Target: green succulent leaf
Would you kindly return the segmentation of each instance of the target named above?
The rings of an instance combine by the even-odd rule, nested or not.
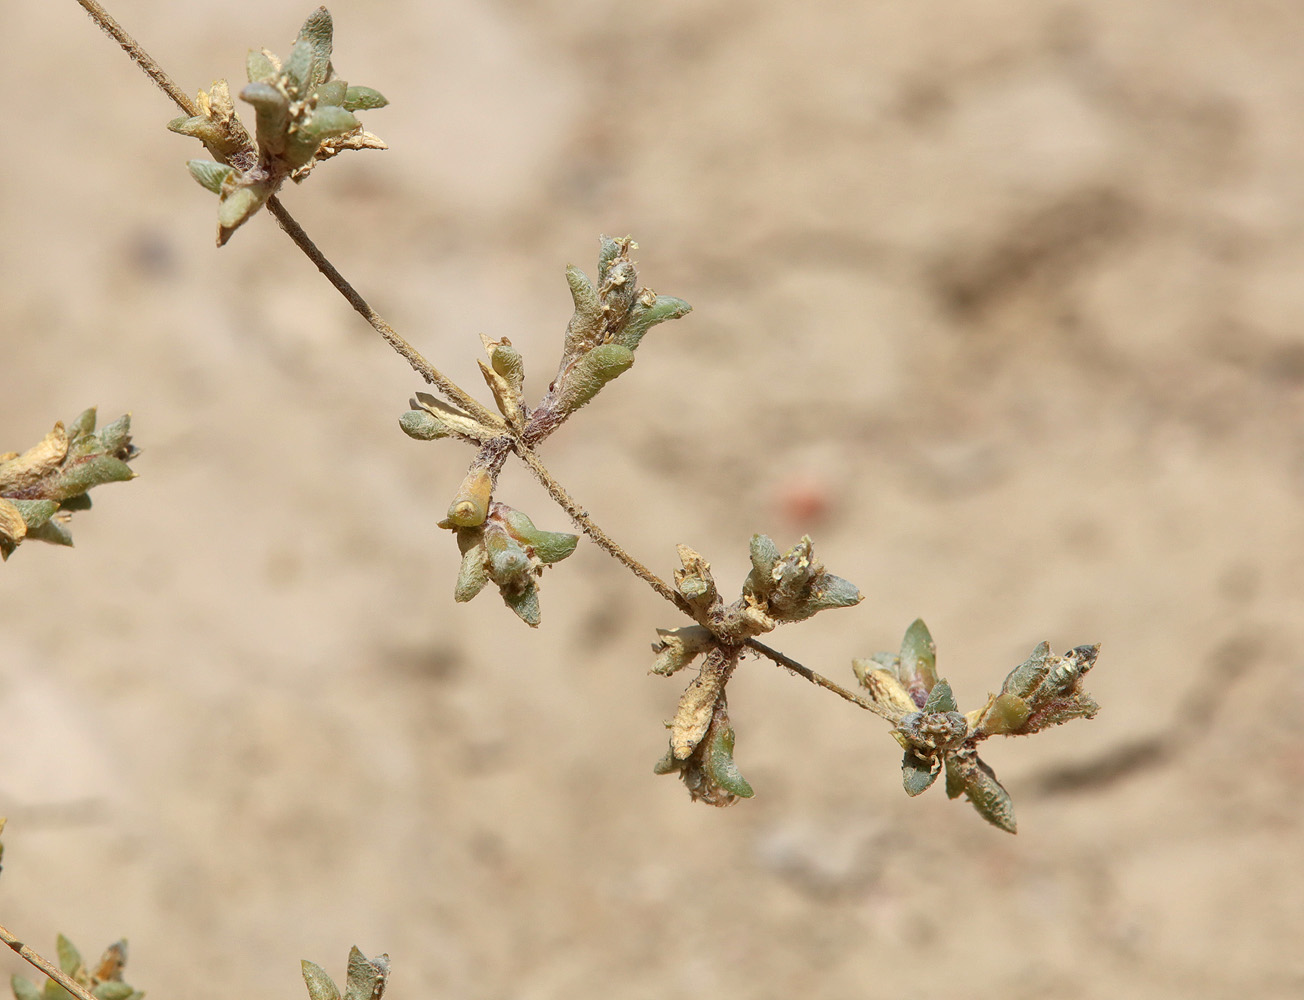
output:
[[[348,133],[360,127],[360,122],[352,113],[341,107],[320,104],[312,113],[302,128],[304,134],[316,139],[318,143],[327,139]]]
[[[348,87],[342,104],[348,111],[373,110],[385,107],[389,102],[380,92],[368,87],[354,85]]]
[[[930,633],[922,619],[916,619],[907,630],[903,639],[900,655],[899,671],[902,681],[909,687],[920,686],[924,692],[930,692],[937,682],[936,665],[936,648]]]
[[[1052,658],[1049,642],[1043,641],[1034,650],[1027,660],[1012,670],[1006,677],[1002,687],[1002,693],[1009,693],[1025,698],[1036,690],[1051,667]]]
[[[910,796],[917,796],[930,787],[936,779],[941,769],[935,759],[922,758],[911,750],[906,750],[903,757],[902,766],[904,791]]]
[[[17,509],[25,522],[28,536],[31,537],[32,533],[48,522],[50,518],[60,507],[60,503],[52,500],[15,500],[6,501]]]
[[[74,977],[83,965],[83,960],[78,950],[66,936],[59,934],[56,941],[56,948],[59,967],[67,976]]]
[[[415,409],[405,412],[399,419],[400,426],[404,433],[416,440],[427,441],[447,437],[452,433],[449,427],[435,415],[424,409]]]
[[[316,81],[312,80],[315,55],[312,43],[301,37],[292,48],[283,68],[283,72],[288,88],[300,94],[307,94],[315,85]]]
[[[573,301],[574,311],[565,335],[564,352],[567,357],[574,356],[597,344],[601,335],[602,319],[601,304],[596,290],[585,273],[573,264],[566,267],[566,277]]]
[[[106,980],[96,985],[91,992],[99,1000],[130,1000],[136,992],[132,986],[120,980]]]
[[[341,1000],[340,994],[332,979],[319,965],[307,960],[301,960],[302,973],[311,1000]]]
[[[237,187],[224,197],[220,203],[218,212],[219,234],[219,244],[224,244],[230,235],[262,207],[272,192],[270,188],[262,185]]]
[[[333,23],[328,10],[323,6],[317,8],[307,19],[301,28],[289,63],[286,68],[287,74],[300,81],[301,90],[311,90],[326,80],[329,74],[333,44]],[[292,66],[300,46],[305,46],[309,54],[305,70],[300,70],[298,66]]]
[[[661,295],[653,297],[651,302],[647,303],[640,297],[631,308],[624,325],[613,338],[613,342],[621,344],[632,350],[636,349],[647,330],[660,323],[680,318],[688,314],[692,308],[687,302],[674,297]]]
[[[947,757],[945,763],[945,770],[946,776],[945,789],[948,799],[957,799],[965,790],[965,779],[964,775],[952,757]]]
[[[72,547],[73,541],[69,529],[59,521],[52,519],[28,530],[26,537],[31,540],[38,540],[51,544]]]
[[[290,121],[290,102],[285,93],[272,83],[256,82],[247,85],[240,91],[240,97],[255,108],[257,144],[266,152],[275,155],[282,153],[285,149]]]
[[[506,509],[502,514],[512,535],[532,548],[535,556],[543,563],[550,564],[561,561],[574,552],[578,542],[578,536],[573,534],[539,530],[524,512],[513,509]]]
[[[332,79],[321,84],[314,90],[319,105],[328,106],[341,106],[345,104],[348,86],[346,81],[339,79]]]
[[[525,588],[519,592],[514,592],[508,589],[500,588],[500,592],[505,603],[523,621],[532,627],[537,627],[541,620],[541,612],[538,587],[534,582],[530,581]]]
[[[926,713],[949,712],[957,712],[957,705],[949,684],[946,680],[938,680],[930,692],[927,700],[922,710]]]
[[[356,946],[350,952],[344,1000],[380,1000],[384,992],[389,972],[388,956],[382,955],[374,959],[367,959]]]
[[[733,757],[735,734],[733,728],[726,724],[713,727],[703,759],[703,767],[712,782],[731,795],[743,798],[751,798],[755,792],[738,769]]]
[[[571,370],[566,374],[557,409],[566,414],[573,413],[593,399],[604,386],[629,369],[634,362],[634,353],[628,348],[614,343],[600,345],[583,355]]]
[[[462,560],[454,593],[455,601],[462,603],[469,601],[479,594],[489,581],[488,562],[488,554],[483,543],[483,533],[479,528],[458,530],[458,542],[462,552]]]
[[[11,987],[14,994],[15,1000],[43,1000],[42,993],[34,983],[20,975],[14,974],[11,978]]]
[[[278,70],[266,53],[260,50],[251,50],[247,53],[246,62],[247,79],[251,83],[264,83],[272,81],[278,75]]]
[[[1011,798],[989,767],[979,759],[976,766],[966,777],[965,791],[970,801],[981,816],[996,827],[1012,834],[1018,832]]]
[[[192,177],[204,188],[216,194],[220,194],[224,182],[236,172],[230,166],[210,160],[192,159],[187,162],[187,167]]]

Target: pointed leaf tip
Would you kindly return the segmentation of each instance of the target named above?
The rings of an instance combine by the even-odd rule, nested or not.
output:
[[[310,1000],[341,1000],[338,989],[329,975],[319,965],[304,959],[301,963],[303,977],[308,989]]]

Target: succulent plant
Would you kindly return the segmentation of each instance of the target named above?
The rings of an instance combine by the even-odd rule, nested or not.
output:
[[[216,160],[190,160],[187,165],[197,183],[220,196],[217,241],[219,247],[276,193],[287,178],[300,182],[318,163],[348,149],[385,149],[387,144],[363,128],[354,112],[383,108],[388,102],[377,90],[349,83],[336,76],[332,63],[333,23],[326,7],[319,7],[305,22],[285,62],[266,49],[250,50],[245,64],[249,82],[238,95],[255,109],[254,139],[236,116],[227,81],[216,81],[208,92],[200,91],[197,101],[199,114],[179,117],[168,123],[169,130],[201,140]]]

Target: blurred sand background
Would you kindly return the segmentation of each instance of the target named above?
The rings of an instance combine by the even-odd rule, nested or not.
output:
[[[215,200],[185,175],[200,147],[162,128],[177,112],[72,3],[2,1],[9,142],[0,207],[0,450],[25,448],[88,405],[133,414],[139,480],[101,489],[73,524],[75,551],[28,544],[0,570],[0,814],[9,815],[0,921],[48,953],[63,930],[89,954],[129,936],[131,980],[155,998],[304,997],[297,960],[311,957],[341,979],[349,945],[392,955],[391,998],[632,997],[1282,998],[1304,996],[1304,517],[1304,6],[1269,2],[835,3],[335,2],[337,70],[392,100],[365,120],[393,148],[331,161],[284,201],[348,277],[422,351],[475,391],[479,333],[510,337],[525,353],[532,400],[547,386],[570,309],[562,266],[594,268],[599,233],[635,235],[643,283],[693,302],[694,314],[647,336],[634,368],[545,446],[544,458],[601,525],[664,576],[680,541],[703,551],[730,592],[740,583],[754,530],[788,545],[809,531],[828,567],[862,587],[864,604],[773,633],[772,644],[837,679],[924,616],[963,708],[973,707],[1039,641],[1104,644],[1090,687],[1104,711],[1033,741],[994,741],[986,755],[1016,800],[1021,833],[1004,836],[937,789],[910,802],[882,723],[762,661],[746,661],[729,690],[739,763],[758,795],[725,811],[692,804],[678,780],[651,775],[683,680],[647,676],[654,627],[681,624],[670,608],[589,544],[544,578],[542,628],[526,629],[489,593],[455,606],[456,546],[436,526],[471,454],[463,445],[409,441],[395,423],[417,381],[264,216],[214,250]],[[307,4],[116,1],[111,10],[191,93],[222,75],[239,84],[250,44],[287,52]],[[1053,768],[1096,763],[1145,738],[1170,749],[1153,765],[1056,796]],[[499,494],[554,530],[567,525],[523,469],[510,467]]]

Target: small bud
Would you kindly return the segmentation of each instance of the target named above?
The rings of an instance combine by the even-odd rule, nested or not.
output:
[[[486,532],[485,543],[489,558],[489,570],[491,579],[500,586],[516,590],[523,590],[533,578],[533,566],[524,548],[504,532],[500,531]]]
[[[486,470],[471,470],[448,507],[447,518],[453,525],[460,527],[473,527],[483,524],[486,518],[493,485],[492,478]]]
[[[677,591],[700,613],[704,613],[719,600],[717,588],[710,571],[710,564],[699,554],[687,546],[681,544],[676,547],[683,569],[675,570],[673,575]]]
[[[446,424],[428,411],[421,409],[415,409],[405,412],[399,419],[400,427],[408,436],[414,439],[424,441],[437,439],[449,436],[451,432]]]
[[[768,608],[768,602],[775,589],[774,569],[780,558],[780,554],[777,547],[769,536],[762,534],[754,534],[751,540],[749,551],[752,568],[744,582],[743,589],[744,595],[752,595],[756,603]]]

